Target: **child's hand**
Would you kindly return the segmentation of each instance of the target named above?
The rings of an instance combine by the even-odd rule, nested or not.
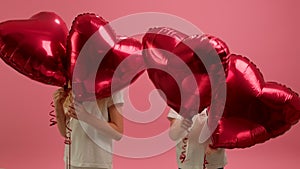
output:
[[[88,118],[90,118],[91,114],[88,112],[87,111],[81,103],[75,101],[73,105],[69,106],[69,109],[67,113],[68,116],[74,118],[78,120],[85,121],[87,121]]]
[[[178,139],[182,139],[188,134],[189,130],[189,127],[190,129],[193,123],[192,120],[188,119],[174,119],[174,120],[171,125],[169,133],[170,138],[175,141],[180,140]]]
[[[191,127],[193,123],[192,120],[188,119],[183,119],[181,123],[181,128],[183,128],[183,129],[188,131],[190,127]]]

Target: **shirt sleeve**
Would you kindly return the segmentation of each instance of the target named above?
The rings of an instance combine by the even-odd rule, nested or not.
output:
[[[207,117],[208,115],[208,111],[207,113],[208,109],[206,107],[199,115],[202,117]]]
[[[119,91],[113,94],[109,100],[108,103],[108,107],[109,107],[116,104],[122,104],[124,103],[124,99],[123,96],[124,98],[123,94],[124,95],[122,90],[120,91]]]
[[[181,117],[176,111],[171,108],[170,109],[168,114],[168,118],[181,119],[182,119],[182,115]]]
[[[176,111],[171,108],[170,109],[168,114],[168,118],[180,119],[184,118],[176,112]],[[207,108],[206,108],[198,115],[202,117],[207,117]]]

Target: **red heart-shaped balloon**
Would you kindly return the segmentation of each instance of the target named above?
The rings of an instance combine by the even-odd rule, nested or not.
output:
[[[79,100],[87,100],[92,99],[96,96],[98,98],[104,98],[109,96],[113,93],[125,87],[135,80],[141,73],[140,72],[144,67],[144,61],[140,50],[142,47],[140,42],[132,38],[118,37],[106,20],[94,14],[87,14],[78,15],[73,22],[67,43],[67,56],[69,57],[70,63],[68,64],[70,77],[72,77],[72,88],[76,98]]]
[[[229,59],[227,83],[227,99],[223,116],[219,122],[219,124],[212,136],[213,147],[236,148],[243,148],[252,146],[258,143],[262,143],[271,138],[277,137],[290,129],[293,124],[297,123],[300,117],[300,99],[297,94],[290,89],[284,86],[274,82],[265,82],[261,73],[251,61],[244,57],[232,54]]]
[[[103,59],[98,70],[96,80],[96,94],[97,98],[101,98],[110,96],[110,94],[120,90],[136,80],[145,70],[145,66],[144,61],[142,55],[142,46],[141,42],[133,38],[122,37],[117,39],[119,40]]]
[[[69,35],[67,39],[67,48],[68,66],[67,64],[69,76],[74,78],[72,80],[77,82],[86,79],[89,75],[89,71],[90,64],[92,64],[99,59],[97,53],[98,52],[106,52],[111,49],[116,42],[116,36],[113,30],[108,23],[108,22],[101,17],[97,15],[88,13],[84,13],[77,16],[73,21]],[[85,47],[85,51],[81,50],[90,38],[89,45]],[[78,64],[78,58],[81,51],[82,55],[86,55],[81,57]],[[76,64],[78,72],[74,72],[75,63]],[[77,76],[73,76],[74,73]]]
[[[180,111],[180,105],[181,101],[179,83],[183,80],[182,77],[185,76],[184,71],[182,75],[181,73],[182,71],[176,69],[170,66],[169,62],[171,59],[173,50],[182,40],[188,36],[176,30],[169,28],[164,27],[162,28],[152,28],[144,35],[142,43],[143,45],[143,53],[145,61],[147,68],[148,75],[151,80],[156,88],[162,90],[167,97],[167,104],[178,112]],[[180,62],[177,64],[173,62],[172,66],[180,67]],[[188,55],[192,57],[192,54]],[[177,79],[180,82],[176,82]]]
[[[176,30],[164,27],[160,28],[153,28],[148,31],[143,38],[144,56],[148,68],[153,68],[148,70],[149,77],[156,87],[164,92],[167,97],[167,104],[175,110],[182,113],[183,116],[190,116],[183,113],[195,110],[195,111],[199,112],[209,105],[211,100],[211,84],[208,72],[213,73],[210,75],[214,76],[212,83],[218,83],[218,77],[224,75],[222,76],[227,76],[219,72],[226,72],[229,50],[226,44],[216,37],[208,35],[198,35],[189,37],[186,35]],[[196,108],[197,102],[200,98],[200,105]],[[183,112],[179,110],[183,107]]]
[[[64,66],[67,62],[66,57],[66,39],[68,32],[66,25],[62,19],[59,16],[52,12],[41,12],[26,20],[12,20],[0,23],[0,57],[9,65],[19,72],[32,79],[49,85],[63,86],[66,82],[66,70]]]

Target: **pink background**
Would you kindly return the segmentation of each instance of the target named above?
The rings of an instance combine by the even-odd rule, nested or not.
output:
[[[24,1],[10,0],[2,0],[0,7],[0,23],[5,20],[27,18],[40,11],[54,11],[63,18],[69,27],[72,21],[77,14],[84,12],[95,12],[110,21],[128,14],[152,11],[170,13],[186,19],[193,23],[203,31],[220,37],[228,44],[232,52],[246,56],[258,66],[263,73],[266,80],[279,82],[290,87],[295,91],[300,92],[300,82],[298,73],[300,69],[299,63],[300,32],[300,2],[296,0],[280,0],[276,1],[268,0],[263,1],[257,0],[246,1],[234,0],[219,1],[215,0],[206,1],[202,0],[184,1],[164,1],[154,0],[150,1],[130,0],[125,1],[81,0],[53,0],[49,1],[31,0]],[[28,169],[42,168],[47,169],[59,169],[64,167],[63,158],[63,140],[55,127],[49,127],[49,119],[48,112],[52,109],[49,105],[56,87],[47,86],[31,80],[21,75],[0,61],[1,94],[0,101],[0,168],[13,169],[23,168]],[[251,148],[243,149],[227,150],[229,163],[226,168],[231,169],[261,169],[270,168],[274,169],[291,168],[299,168],[300,152],[300,125],[296,124],[292,129],[282,136]],[[139,168],[148,169],[157,168],[172,169],[176,168],[174,148],[163,154],[155,157],[144,159],[131,159],[119,157],[114,157],[114,169]],[[146,125],[135,126],[135,134],[148,133],[155,135],[155,131],[163,130],[169,126],[164,114],[155,122]],[[141,81],[135,86],[144,89],[142,85],[150,85]],[[126,123],[128,133],[132,129],[130,123]],[[145,99],[146,95],[140,95],[141,100]],[[146,103],[140,103],[147,107]],[[138,94],[132,96],[137,98]]]

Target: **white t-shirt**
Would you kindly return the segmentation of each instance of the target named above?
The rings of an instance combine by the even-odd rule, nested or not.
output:
[[[206,155],[206,162],[207,160],[206,168],[209,169],[216,169],[224,167],[227,163],[227,159],[225,151],[226,150],[222,148],[218,148],[217,150],[212,153],[208,155]]]
[[[204,157],[205,152],[207,144],[205,143],[200,144],[198,140],[202,129],[204,125],[206,120],[207,120],[206,109],[204,111],[199,114],[196,115],[192,118],[193,124],[190,129],[190,131],[188,135],[184,138],[176,145],[176,149],[177,163],[179,168],[184,169],[203,169]],[[176,112],[172,109],[170,109],[168,116],[170,118],[178,119],[182,119],[182,116],[181,116]]]
[[[93,127],[81,121],[71,118],[69,125],[72,131],[71,134],[71,165],[78,167],[86,167],[103,168],[112,169],[112,139],[104,136],[100,133]],[[105,98],[100,101],[100,107],[98,107],[97,102],[87,101],[82,103],[85,108],[89,113],[93,114],[100,119],[107,121],[109,120],[108,114],[108,108],[114,104],[124,103],[123,96],[123,92],[117,92],[111,97]],[[65,161],[68,159],[69,147],[67,144],[65,147]]]
[[[194,115],[192,119],[193,125],[191,126],[189,134],[184,138],[176,145],[176,149],[177,163],[179,168],[184,169],[203,169],[204,158],[206,149],[210,141],[210,140],[203,143],[199,143],[199,137],[204,125],[207,120],[207,109],[204,109],[200,114]],[[207,159],[208,164],[206,164],[207,169],[215,169],[223,167],[227,164],[226,154],[224,149],[218,149],[217,151],[206,156],[206,161]],[[184,119],[177,112],[172,109],[170,109],[168,116],[169,118],[180,119]]]

